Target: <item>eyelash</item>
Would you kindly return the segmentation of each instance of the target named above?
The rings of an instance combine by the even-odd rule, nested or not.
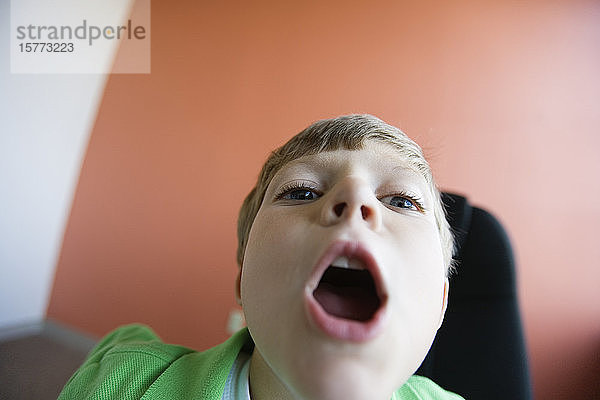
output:
[[[381,199],[386,198],[400,197],[404,199],[408,200],[413,203],[419,213],[425,213],[426,209],[423,205],[422,199],[417,196],[404,191],[402,191],[397,193],[380,197],[379,199],[381,202]],[[389,206],[392,207],[394,206]]]
[[[276,196],[275,195],[275,200],[280,200],[287,194],[295,190],[308,190],[313,192],[320,197],[322,194],[316,187],[305,182],[293,182],[283,186]]]
[[[323,194],[313,185],[311,185],[304,182],[292,182],[282,187],[275,197],[275,201],[280,200],[286,195],[291,192],[295,190],[305,190],[314,192],[319,197]],[[418,212],[423,213],[426,211],[423,205],[422,199],[415,195],[410,194],[404,191],[393,194],[379,197],[378,200],[389,197],[400,197],[408,200],[413,203],[416,208]]]

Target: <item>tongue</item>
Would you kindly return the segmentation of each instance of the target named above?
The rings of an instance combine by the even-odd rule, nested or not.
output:
[[[370,319],[380,306],[380,301],[377,295],[372,277],[369,272],[362,270],[361,271],[335,267],[329,267],[313,294],[315,298],[327,313],[336,317],[341,318],[360,321],[366,321]]]

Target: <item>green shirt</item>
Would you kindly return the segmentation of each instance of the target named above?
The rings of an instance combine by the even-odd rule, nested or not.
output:
[[[253,343],[247,329],[242,329],[225,342],[206,351],[199,352],[180,346],[164,344],[150,328],[140,325],[128,325],[117,329],[106,336],[92,351],[84,363],[68,381],[59,397],[59,400],[78,399],[110,400],[165,399],[187,399],[220,400],[222,395],[227,377],[235,359],[242,348]],[[413,376],[394,394],[391,400],[461,400],[459,396],[444,390],[428,379],[420,376]]]

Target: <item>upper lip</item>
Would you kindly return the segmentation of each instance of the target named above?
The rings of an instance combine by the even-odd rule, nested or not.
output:
[[[324,252],[315,265],[307,283],[307,289],[312,293],[317,287],[323,275],[327,269],[337,257],[342,256],[352,259],[358,259],[363,263],[364,267],[371,275],[374,281],[378,297],[383,304],[387,298],[387,292],[383,278],[381,269],[373,254],[363,243],[359,241],[337,240],[332,243]]]

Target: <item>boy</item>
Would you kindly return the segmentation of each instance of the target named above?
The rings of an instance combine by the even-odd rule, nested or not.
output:
[[[352,115],[314,123],[272,154],[263,167],[257,183],[243,203],[238,220],[238,258],[237,300],[243,309],[248,327],[220,345],[202,353],[162,343],[148,328],[136,325],[120,328],[105,338],[66,385],[60,399],[83,398],[106,399],[309,399],[322,400],[345,399],[460,399],[427,379],[412,375],[424,358],[442,321],[446,306],[453,242],[431,171],[418,146],[399,130],[370,115]]]

